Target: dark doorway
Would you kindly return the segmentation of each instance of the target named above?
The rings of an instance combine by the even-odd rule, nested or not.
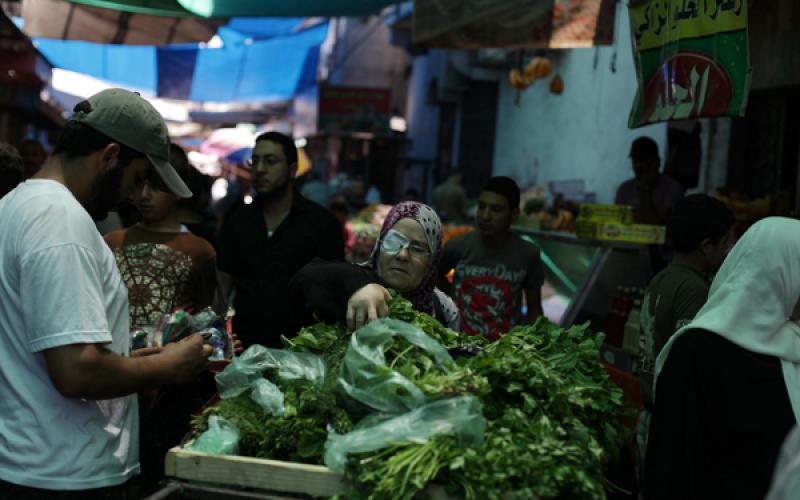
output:
[[[750,199],[761,198],[769,195],[773,196],[781,207],[773,207],[779,213],[795,205],[797,201],[798,159],[798,118],[800,111],[800,89],[751,93],[746,117],[734,120],[731,134],[728,179],[728,191]]]
[[[458,168],[463,172],[463,185],[469,197],[478,197],[481,186],[492,176],[497,114],[498,86],[496,82],[487,82],[473,81],[468,89],[463,95],[461,102],[461,128],[459,140]]]

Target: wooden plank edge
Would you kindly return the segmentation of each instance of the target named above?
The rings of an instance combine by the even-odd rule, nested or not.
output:
[[[315,496],[331,496],[345,491],[346,486],[340,475],[323,466],[280,461],[250,457],[217,455],[174,448],[168,452],[165,464],[165,472],[168,476],[186,480],[201,481],[239,487],[248,487],[282,492],[299,493]]]

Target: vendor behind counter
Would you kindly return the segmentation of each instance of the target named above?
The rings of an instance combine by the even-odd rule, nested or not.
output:
[[[662,225],[666,223],[673,208],[684,195],[685,189],[682,185],[668,176],[660,172],[661,160],[656,142],[648,137],[639,137],[632,143],[630,155],[634,177],[624,182],[619,186],[615,198],[615,204],[632,206],[634,210],[634,219],[635,223]]]

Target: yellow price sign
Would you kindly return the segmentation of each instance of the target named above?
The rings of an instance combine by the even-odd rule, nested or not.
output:
[[[663,46],[678,39],[699,38],[720,33],[745,29],[747,25],[747,0],[646,0],[633,3],[630,7],[631,24],[637,51],[642,51]]]

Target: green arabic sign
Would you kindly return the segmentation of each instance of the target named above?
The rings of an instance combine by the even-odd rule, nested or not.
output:
[[[631,30],[639,86],[629,121],[629,127],[634,128],[657,122],[719,116],[744,116],[750,85],[750,72],[747,21],[747,0],[644,0],[631,4],[630,9]]]

